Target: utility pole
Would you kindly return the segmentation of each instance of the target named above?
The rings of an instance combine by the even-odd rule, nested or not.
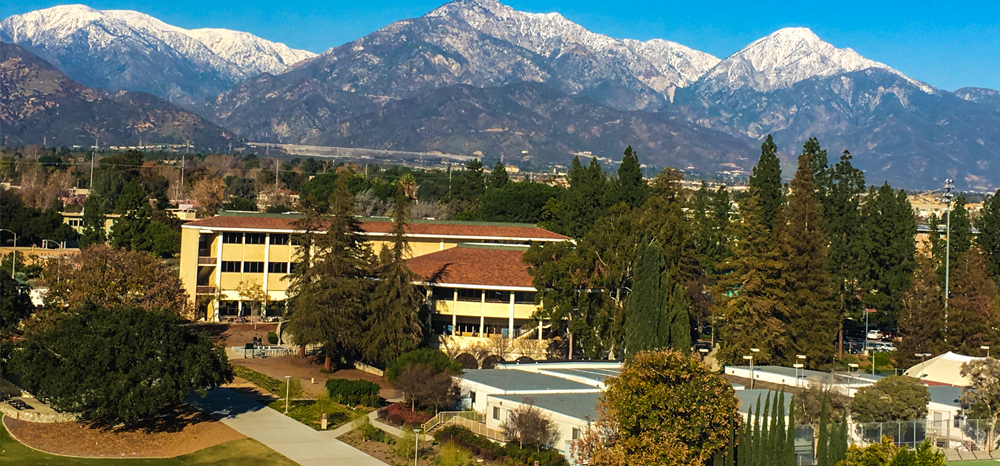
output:
[[[94,165],[97,154],[95,150],[91,157],[90,179],[89,189],[92,194],[93,191],[93,185]]]
[[[948,313],[949,285],[950,259],[950,221],[951,217],[950,206],[954,198],[954,194],[950,192],[954,187],[954,179],[945,179],[944,192],[941,197],[942,201],[946,204],[947,219],[946,224],[946,250],[945,273],[944,308],[945,329],[947,335]]]
[[[181,173],[179,190],[179,194],[178,199],[182,198],[184,196],[183,193],[184,192],[183,185],[184,181],[185,161],[185,155],[182,155],[182,166]]]

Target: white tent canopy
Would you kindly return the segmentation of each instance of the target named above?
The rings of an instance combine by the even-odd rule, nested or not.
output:
[[[962,355],[951,352],[948,352],[911,367],[904,374],[927,383],[948,385],[962,387],[966,387],[971,385],[971,380],[967,377],[962,377],[960,374],[962,364],[983,358],[974,357]]]

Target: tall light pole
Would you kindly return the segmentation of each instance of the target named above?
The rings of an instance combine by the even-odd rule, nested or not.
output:
[[[806,360],[806,356],[800,354],[795,356],[799,362],[793,366],[801,370],[803,378],[804,376],[804,366],[805,368],[804,361]],[[796,384],[797,388],[800,385],[798,375],[796,377]]]
[[[754,363],[753,361],[755,353],[759,353],[760,350],[757,348],[750,348],[751,354],[743,356],[743,359],[750,361],[750,369],[751,389],[755,388],[754,387],[754,378],[755,374],[754,367]]]
[[[290,380],[291,376],[285,375],[287,376],[284,376],[286,380],[286,395],[285,412],[286,416],[288,414],[289,406],[289,394]]]
[[[941,201],[945,203],[947,216],[946,223],[946,250],[945,273],[944,307],[945,327],[947,332],[948,313],[950,258],[950,221],[951,217],[950,206],[954,198],[954,194],[950,190],[954,188],[953,179],[945,179],[944,192],[941,197]]]
[[[414,463],[414,466],[417,466],[418,459],[419,441],[419,434],[421,431],[421,429],[417,428],[413,430],[415,439]]]
[[[0,229],[0,231],[6,231],[14,235],[14,239],[12,257],[12,269],[11,276],[12,280],[15,277],[16,263],[17,258],[16,253],[16,248],[17,242],[16,244],[17,237],[16,233],[10,230],[6,229]]]
[[[921,365],[922,367],[925,361],[925,358],[931,356],[931,354],[926,352],[922,352],[924,353],[915,353],[915,356],[920,357],[921,357]]]
[[[850,396],[851,385],[852,383],[853,378],[851,375],[851,368],[860,370],[859,369],[859,364],[855,363],[849,363],[848,366],[849,366],[848,371],[849,376],[848,379],[848,396]]]

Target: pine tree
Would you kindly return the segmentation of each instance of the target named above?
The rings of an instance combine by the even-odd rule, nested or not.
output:
[[[742,363],[742,355],[749,355],[752,347],[760,348],[760,352],[755,355],[755,362],[762,364],[774,362],[777,355],[782,353],[787,343],[785,336],[786,331],[782,321],[788,314],[783,298],[786,284],[783,278],[785,259],[773,236],[763,223],[756,196],[744,201],[740,207],[742,220],[736,227],[738,241],[728,266],[732,272],[719,278],[713,292],[716,298],[713,310],[720,333],[721,345],[718,356],[720,363],[725,364]]]
[[[980,345],[989,345],[1000,336],[995,327],[1000,321],[1000,297],[995,283],[987,275],[984,255],[978,246],[974,246],[956,261],[952,278],[953,286],[949,303],[946,325],[946,348],[963,354],[978,354]]]
[[[830,242],[830,258],[828,262],[837,302],[838,316],[838,353],[842,358],[843,328],[844,319],[859,309],[860,302],[856,297],[856,288],[861,271],[862,258],[864,251],[864,235],[860,234],[861,224],[860,197],[865,191],[865,179],[862,171],[853,167],[851,154],[845,150],[837,164],[827,170],[826,178],[827,188],[821,191],[821,203],[823,207],[824,230]]]
[[[640,249],[635,266],[635,274],[632,290],[626,302],[626,331],[625,352],[631,356],[641,351],[658,347],[660,342],[659,318],[662,312],[660,304],[662,298],[660,289],[662,277],[663,263],[660,247],[655,242]]]
[[[385,247],[380,254],[377,280],[370,304],[369,314],[366,323],[365,345],[364,354],[367,360],[386,365],[405,352],[415,349],[424,336],[418,313],[424,300],[419,290],[413,285],[414,275],[407,267],[406,260],[411,254],[407,239],[407,222],[410,213],[409,199],[400,188],[396,196],[393,214],[394,219],[391,234],[391,246]]]
[[[296,266],[292,268],[290,275],[288,318],[289,329],[296,344],[303,347],[310,344],[323,345],[326,371],[331,369],[332,361],[361,348],[365,301],[368,296],[371,256],[362,233],[360,224],[354,215],[354,201],[347,188],[346,175],[341,175],[338,179],[327,206],[312,202],[307,198],[302,205],[305,215],[295,223],[297,241],[302,244]]]
[[[785,306],[791,312],[786,322],[792,350],[781,355],[784,362],[791,365],[797,354],[807,355],[806,364],[815,368],[828,359],[833,349],[832,342],[837,326],[836,312],[832,305],[832,289],[827,268],[828,264],[829,243],[822,229],[822,207],[817,200],[808,156],[804,154],[799,159],[798,169],[791,183],[792,188],[787,209],[787,223],[780,221],[776,228],[786,264],[784,271],[785,283]]]
[[[812,137],[803,145],[803,151],[801,156],[806,158],[806,162],[812,173],[814,182],[819,198],[825,198],[830,188],[831,175],[828,165],[828,159],[826,150],[821,147],[816,137]]]
[[[649,187],[643,178],[639,161],[636,153],[629,145],[624,152],[624,156],[619,166],[618,173],[618,177],[615,188],[615,200],[611,203],[623,202],[631,208],[636,208],[642,205],[649,196]]]
[[[711,200],[711,212],[709,221],[710,229],[710,234],[705,254],[710,275],[718,276],[728,272],[725,265],[732,253],[730,245],[733,239],[732,228],[732,208],[729,193],[725,186],[719,186]]]
[[[977,240],[978,244],[985,255],[986,266],[989,273],[998,284],[1000,284],[1000,189],[997,192],[986,200],[976,223],[979,233]]]
[[[918,353],[938,354],[942,348],[944,323],[943,290],[939,284],[931,259],[922,256],[918,261],[918,268],[911,282],[910,289],[904,294],[898,320],[898,328],[902,339],[897,345],[896,358],[897,364],[904,367],[911,367],[922,360],[914,355]]]
[[[485,191],[486,183],[486,179],[483,170],[483,163],[478,159],[473,159],[466,164],[465,170],[458,173],[454,178],[452,193],[452,198],[462,201],[471,205],[477,205],[482,196]]]
[[[79,240],[79,246],[82,249],[94,244],[103,244],[106,240],[106,233],[105,229],[106,217],[104,208],[105,202],[96,196],[91,195],[84,201],[82,221],[83,230]]]
[[[570,185],[565,192],[561,205],[559,224],[560,233],[576,238],[582,238],[604,214],[605,210],[604,202],[607,185],[607,179],[596,159],[592,158],[588,167],[584,168],[581,164],[578,157],[574,157],[568,176]]]
[[[877,190],[870,190],[862,210],[862,228],[861,233],[864,237],[864,256],[868,259],[864,262],[860,278],[861,289],[866,291],[862,298],[865,305],[878,311],[872,315],[875,325],[890,325],[896,322],[903,295],[909,288],[911,278],[916,266],[915,260],[916,250],[915,242],[916,228],[913,211],[904,191],[894,191],[886,182]]]
[[[489,186],[492,188],[504,188],[510,181],[508,174],[502,162],[498,161],[494,167],[489,177]]]
[[[115,212],[120,215],[119,219],[112,227],[109,241],[114,247],[139,251],[149,251],[153,248],[154,240],[150,227],[152,211],[146,192],[138,181],[134,179],[127,183],[117,201]]]
[[[964,194],[960,193],[955,198],[951,210],[948,215],[951,217],[950,232],[951,240],[950,239],[951,256],[952,260],[956,259],[970,249],[972,242],[971,222],[968,211],[966,207],[967,202]]]
[[[761,156],[749,180],[749,195],[757,197],[760,206],[763,224],[770,230],[774,228],[778,210],[784,202],[781,181],[780,161],[777,157],[777,148],[769,134],[761,146]]]

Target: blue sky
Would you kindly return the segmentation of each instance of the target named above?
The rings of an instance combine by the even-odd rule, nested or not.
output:
[[[969,86],[1000,88],[1000,0],[934,2],[923,0],[900,1],[860,0],[813,2],[779,0],[770,2],[691,0],[682,2],[637,0],[622,2],[583,0],[508,0],[508,4],[519,10],[534,12],[557,12],[591,30],[618,38],[648,39],[661,37],[724,58],[747,44],[782,27],[797,26],[808,27],[836,47],[851,47],[868,58],[886,63],[912,77],[948,90]],[[442,4],[444,0],[393,1],[387,0],[344,1],[274,0],[174,0],[164,1],[98,0],[87,4],[98,9],[135,9],[184,28],[219,27],[245,31],[298,48],[319,52],[365,35],[396,20],[419,16]],[[61,4],[44,0],[3,1],[2,17]]]

